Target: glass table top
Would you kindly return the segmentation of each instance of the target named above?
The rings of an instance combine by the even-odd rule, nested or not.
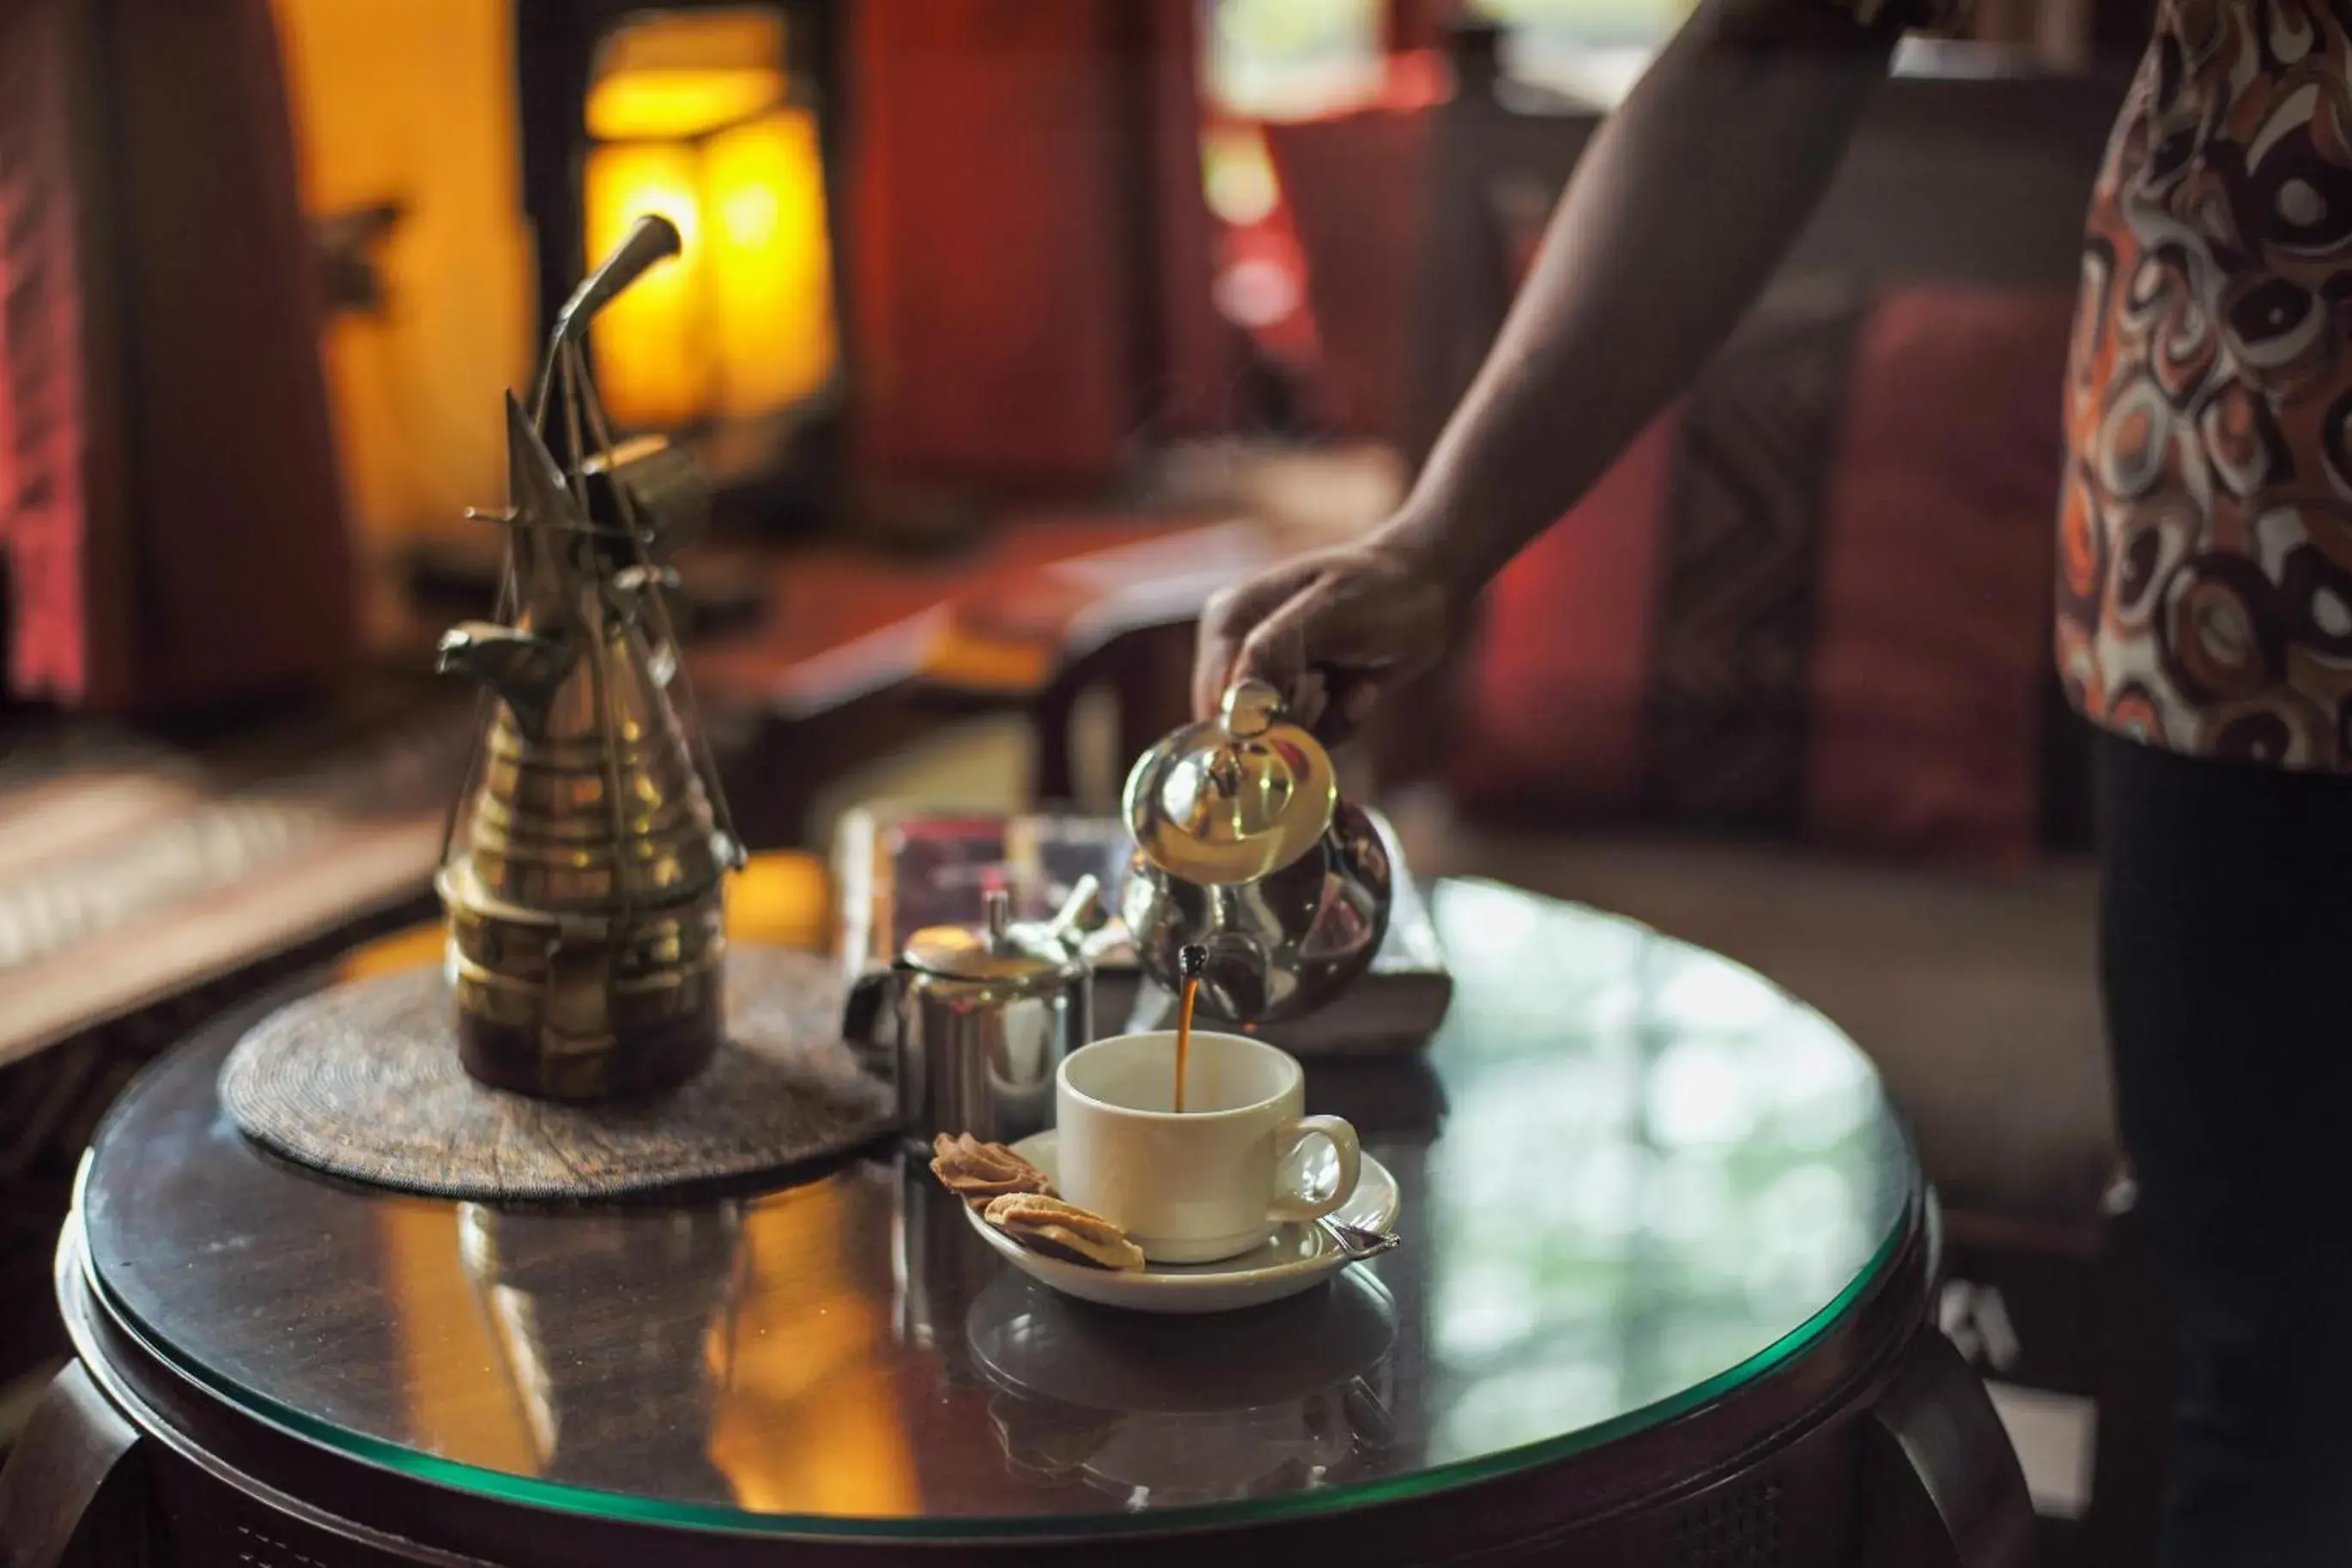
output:
[[[1291,1301],[1225,1318],[1145,1319],[1061,1300],[1001,1263],[919,1166],[887,1153],[852,1160],[788,1191],[663,1205],[527,1211],[374,1193],[296,1170],[249,1146],[221,1113],[211,1089],[227,1035],[173,1055],[141,1082],[100,1133],[81,1196],[84,1245],[102,1294],[153,1349],[223,1399],[358,1457],[457,1487],[577,1511],[800,1534],[962,1536],[1270,1517],[1413,1494],[1553,1460],[1679,1415],[1765,1374],[1819,1339],[1888,1262],[1919,1198],[1916,1166],[1867,1061],[1832,1024],[1737,965],[1617,918],[1481,883],[1447,883],[1431,899],[1458,987],[1450,1016],[1422,1061],[1309,1064],[1309,1108],[1348,1115],[1402,1185],[1403,1248]]]

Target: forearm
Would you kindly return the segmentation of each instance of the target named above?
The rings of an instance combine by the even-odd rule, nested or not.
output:
[[[1521,548],[1575,503],[1650,419],[1684,390],[1770,277],[1833,173],[1859,114],[1885,69],[1895,30],[1857,26],[1814,0],[1708,0],[1595,136],[1553,215],[1533,269],[1490,355],[1443,433],[1390,536],[1442,572],[1453,597],[1465,601]]]

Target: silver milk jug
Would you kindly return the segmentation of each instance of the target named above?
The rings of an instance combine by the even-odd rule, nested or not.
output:
[[[1091,969],[1083,951],[1085,937],[1103,923],[1095,878],[1082,879],[1055,918],[1040,925],[1011,922],[1009,894],[999,889],[985,894],[981,926],[935,926],[916,932],[889,970],[863,977],[852,989],[844,1028],[850,1043],[893,1064],[904,1136],[908,1144],[927,1153],[936,1134],[970,1133],[984,1141],[1011,1143],[1053,1125],[1055,1076],[1063,1057],[1092,1039]]]

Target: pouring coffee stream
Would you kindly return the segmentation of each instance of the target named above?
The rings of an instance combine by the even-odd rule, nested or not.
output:
[[[1175,1048],[1175,1077],[1172,1107],[1175,1113],[1184,1113],[1189,1054],[1198,988],[1207,958],[1207,949],[1197,944],[1187,944],[1179,952],[1179,969],[1184,980]]]

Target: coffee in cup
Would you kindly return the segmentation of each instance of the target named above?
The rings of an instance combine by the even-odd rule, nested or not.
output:
[[[1065,1198],[1121,1227],[1151,1261],[1174,1264],[1212,1262],[1252,1250],[1280,1223],[1310,1220],[1339,1209],[1355,1191],[1361,1161],[1355,1129],[1339,1117],[1304,1115],[1304,1071],[1296,1059],[1260,1040],[1195,1030],[1187,1053],[1182,1113],[1175,1110],[1171,1032],[1159,1031],[1112,1037],[1066,1057],[1057,1075],[1057,1185]],[[1303,1152],[1317,1140],[1327,1142],[1336,1158],[1335,1178],[1320,1190],[1305,1190]]]

